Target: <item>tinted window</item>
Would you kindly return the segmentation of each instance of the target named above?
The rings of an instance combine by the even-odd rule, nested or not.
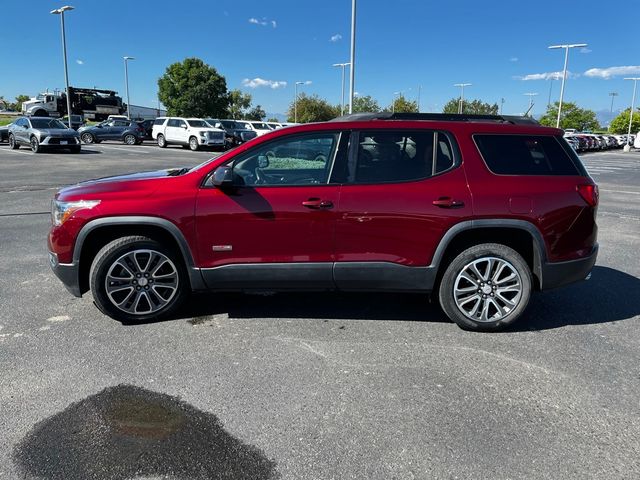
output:
[[[158,118],[153,121],[153,125],[162,125],[164,123],[166,119],[162,118]]]
[[[224,127],[225,128],[229,129],[233,129],[237,127],[235,127],[235,122],[229,121],[221,121],[221,122]]]
[[[176,120],[176,126],[181,127],[186,127],[186,122],[182,120]]]
[[[321,133],[308,135],[291,137],[270,142],[253,149],[243,155],[234,162],[234,175],[239,184],[250,186],[271,185],[302,185],[327,184],[331,162],[337,144],[339,133]]]
[[[269,126],[264,123],[258,122],[252,122],[252,124],[255,129],[262,130],[270,130]]]
[[[114,122],[114,126],[118,127],[129,126],[129,124],[130,122],[123,120],[117,120]]]
[[[17,126],[26,126],[27,124],[27,123],[26,119],[22,118],[19,118],[14,124]]]
[[[189,120],[187,121],[190,127],[199,128],[209,128],[210,126],[205,121],[201,120]]]
[[[170,119],[168,122],[167,126],[170,127],[175,127],[179,126],[179,120],[175,119]]]
[[[350,175],[356,183],[381,183],[416,180],[426,178],[450,168],[454,162],[453,153],[449,142],[445,135],[430,131],[423,130],[410,132],[384,131],[364,131],[360,133],[360,139],[358,147],[355,175]],[[438,147],[434,155],[434,136],[438,137]]]
[[[508,175],[580,175],[579,171],[565,150],[553,136],[513,135],[475,135],[474,139],[488,167],[493,173]]]

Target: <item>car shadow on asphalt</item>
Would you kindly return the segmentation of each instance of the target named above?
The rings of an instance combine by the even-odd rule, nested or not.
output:
[[[225,293],[193,294],[182,308],[169,320],[187,320],[193,324],[204,323],[213,316],[224,314],[235,319],[272,318],[358,320],[384,320],[430,322],[450,322],[436,303],[429,302],[428,295],[389,293],[365,293],[323,292],[319,293],[299,293],[255,294]],[[513,327],[508,328],[505,332],[549,330],[566,326],[608,323],[630,319],[640,314],[640,279],[618,270],[606,267],[597,266],[593,269],[591,279],[571,286],[534,294],[524,315]]]

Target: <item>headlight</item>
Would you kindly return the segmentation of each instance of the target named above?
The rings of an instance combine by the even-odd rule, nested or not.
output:
[[[200,133],[200,136],[205,137],[206,137],[206,132],[202,131],[198,133]]]
[[[100,202],[100,200],[84,201],[85,200],[70,202],[64,202],[53,200],[52,203],[52,222],[54,226],[60,226],[77,211],[83,209],[89,209],[97,206]]]

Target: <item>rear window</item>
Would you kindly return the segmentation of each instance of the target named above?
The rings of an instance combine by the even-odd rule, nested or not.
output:
[[[164,123],[166,119],[164,118],[158,118],[153,121],[153,125],[160,125],[164,124]]]
[[[474,139],[488,167],[493,173],[505,175],[579,175],[583,174],[572,158],[556,138],[552,136],[516,135],[475,135]]]

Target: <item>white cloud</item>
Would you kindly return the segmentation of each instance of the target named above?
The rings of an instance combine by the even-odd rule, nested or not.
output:
[[[617,67],[599,68],[592,68],[586,71],[584,75],[588,77],[595,77],[599,78],[608,79],[617,76],[631,75],[640,74],[640,66],[615,66]]]
[[[265,17],[263,17],[261,21],[257,18],[253,17],[248,20],[249,23],[264,26],[270,25],[274,28],[278,27],[277,26],[277,22],[274,20],[269,20]]]
[[[517,57],[512,57],[508,60],[511,62],[518,62],[519,60],[519,58]]]
[[[340,34],[336,34],[330,37],[330,41],[335,43],[342,39],[342,35]]]
[[[583,54],[587,54],[592,52],[592,50],[586,47],[583,47],[578,51]]]
[[[549,72],[530,74],[523,76],[516,76],[512,78],[525,81],[540,80],[561,79],[563,72],[560,71],[556,72]],[[575,78],[580,75],[570,73],[572,72],[567,71],[567,78]]]
[[[79,59],[77,59],[76,62],[78,65],[83,65],[84,63],[84,61]]]
[[[250,79],[246,78],[242,80],[242,85],[249,88],[268,87],[274,89],[283,88],[287,86],[287,81],[280,81],[268,80],[257,77],[258,78]]]

